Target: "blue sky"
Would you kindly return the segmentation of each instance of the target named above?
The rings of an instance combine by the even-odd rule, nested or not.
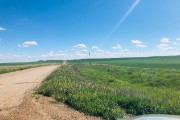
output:
[[[6,62],[29,61],[53,59],[72,59],[89,58],[132,57],[168,55],[180,55],[180,0],[0,0],[0,62]],[[89,57],[89,51],[91,54]]]

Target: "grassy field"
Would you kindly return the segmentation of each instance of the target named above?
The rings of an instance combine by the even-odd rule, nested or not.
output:
[[[117,58],[101,59],[90,59],[78,60],[74,60],[68,62],[74,64],[83,63],[87,63],[87,64],[91,62],[93,64],[109,64],[119,66],[136,67],[141,68],[145,68],[162,69],[180,69],[180,56],[163,56],[159,57],[147,57],[141,58],[143,57],[137,58],[139,57],[135,58]]]
[[[62,66],[53,73],[44,81],[42,86],[38,89],[38,93],[48,96],[52,96],[58,101],[63,102],[76,109],[90,115],[99,116],[103,117],[105,119],[111,119],[122,118],[128,116],[133,116],[145,114],[165,114],[180,115],[180,70],[178,67],[180,64],[180,56],[176,57],[162,57],[145,58],[139,58],[127,59],[127,61],[124,59],[113,59],[91,60],[92,64],[90,65],[88,60],[69,61],[71,64]],[[176,64],[176,68],[172,67]],[[132,64],[127,64],[129,62]]]
[[[29,62],[25,63],[27,62],[23,63],[0,63],[0,74],[1,74],[17,71],[27,69],[35,67],[46,66],[46,65],[59,64],[63,62],[64,61],[57,61],[51,60],[49,61],[43,61],[33,62]]]

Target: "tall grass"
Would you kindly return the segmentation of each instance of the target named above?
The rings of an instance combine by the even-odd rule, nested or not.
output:
[[[180,74],[180,70],[161,70],[149,69],[135,68],[123,67],[107,65],[97,65],[77,64],[69,65],[63,66],[53,73],[44,81],[42,86],[38,89],[38,93],[48,96],[54,97],[57,101],[61,101],[78,110],[90,115],[100,116],[106,119],[111,119],[111,120],[124,117],[128,115],[156,114],[167,114],[180,115]]]

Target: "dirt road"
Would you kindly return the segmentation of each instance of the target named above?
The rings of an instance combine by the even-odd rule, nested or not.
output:
[[[52,65],[54,66],[49,66],[34,68],[29,69],[21,71],[0,75],[0,120],[101,120],[101,118],[94,117],[92,116],[88,116],[74,109],[69,107],[63,103],[57,103],[53,98],[49,97],[42,96],[37,94],[31,94],[34,92],[34,88],[39,85],[42,80],[58,67],[58,65]]]
[[[21,71],[13,72],[14,73],[9,73],[1,75],[0,76],[0,110],[7,109],[9,109],[18,105],[22,102],[22,99],[24,95],[27,91],[31,90],[36,86],[44,79],[53,71],[60,65],[53,65],[51,66],[46,66],[34,68],[29,69]]]

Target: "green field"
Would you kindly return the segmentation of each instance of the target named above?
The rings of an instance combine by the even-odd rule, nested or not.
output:
[[[69,61],[69,63],[76,64],[81,63],[79,64],[83,63],[87,63],[87,64],[91,62],[93,64],[109,64],[119,66],[136,67],[143,68],[147,68],[164,69],[180,69],[180,56],[163,56],[159,57],[147,57],[141,58],[143,57],[131,58],[117,58],[101,59],[89,59],[79,60],[75,60]]]
[[[0,63],[0,74],[1,74],[17,71],[27,69],[37,67],[49,65],[56,64],[60,64],[64,61],[58,60],[59,61],[55,60],[49,60],[47,61],[30,62],[26,62],[12,63]]]
[[[108,59],[79,60],[73,61],[69,61],[69,64],[62,66],[53,73],[44,81],[42,86],[38,89],[38,93],[48,96],[52,96],[58,101],[63,102],[76,109],[90,115],[99,116],[105,119],[110,119],[123,118],[129,116],[133,116],[145,114],[163,114],[180,115],[180,68],[179,70],[180,62],[180,56],[172,57],[161,57],[139,58]],[[91,64],[88,63],[91,61]]]

